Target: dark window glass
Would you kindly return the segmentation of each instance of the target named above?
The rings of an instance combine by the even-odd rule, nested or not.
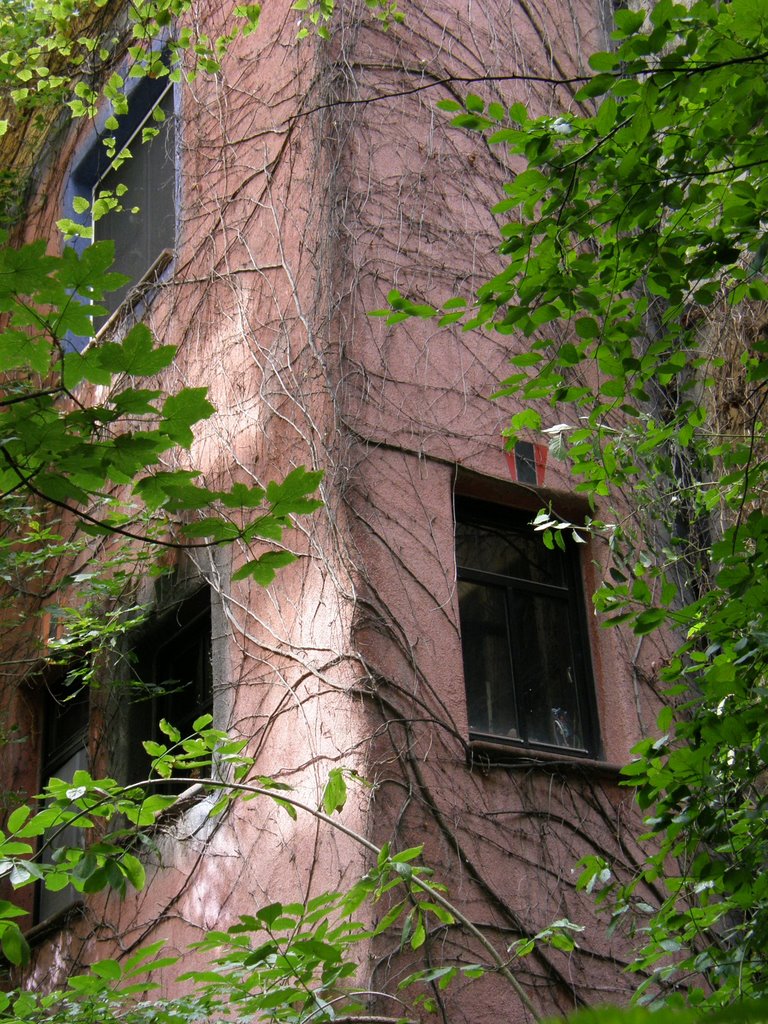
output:
[[[132,279],[120,289],[106,296],[102,303],[112,312],[119,306],[132,286],[145,274],[164,250],[173,248],[175,244],[175,138],[173,110],[173,91],[170,87],[156,105],[166,115],[163,122],[153,121],[151,111],[126,144],[131,155],[122,159],[120,151],[114,163],[93,185],[93,201],[105,190],[115,193],[124,185],[127,190],[121,200],[124,210],[109,212],[94,223],[94,240],[112,239],[115,245],[115,261],[111,269]],[[159,133],[149,142],[141,143],[142,128],[146,126],[159,128]],[[98,330],[106,318],[96,318],[94,325]]]
[[[134,674],[142,685],[131,704],[130,718],[137,749],[145,739],[168,743],[159,729],[160,719],[166,719],[185,736],[190,734],[195,720],[213,710],[213,680],[211,660],[211,624],[210,593],[207,588],[158,617],[134,652]],[[149,758],[140,748],[131,752],[130,774],[133,781],[145,777],[149,769]]]
[[[526,524],[526,517],[500,507],[466,499],[457,499],[456,543],[460,617],[470,736],[596,755],[598,742],[577,552],[546,549],[540,536]]]
[[[74,752],[85,745],[88,722],[88,692],[86,688],[74,689],[61,680],[47,686],[45,691],[44,712],[44,732],[43,775],[45,779],[55,776],[65,778],[57,774],[63,765],[67,763]]]
[[[502,517],[498,522],[485,521],[457,522],[457,565],[513,579],[562,587],[565,583],[563,560],[559,556],[561,552],[548,550],[533,530],[519,532],[509,529],[509,520]]]
[[[41,769],[41,780],[43,787],[53,777],[71,781],[76,771],[87,769],[87,736],[89,709],[88,688],[73,689],[62,679],[46,686],[43,705],[43,745]],[[37,919],[43,920],[67,908],[79,897],[72,885],[57,891],[47,890],[38,882],[37,897]],[[83,846],[84,831],[72,825],[61,828],[52,827],[42,838],[43,848],[42,857],[43,863],[51,863],[56,848]]]
[[[534,445],[530,442],[524,441],[519,441],[515,444],[514,451],[514,457],[517,474],[517,480],[521,483],[527,483],[535,486],[537,483],[537,477]]]

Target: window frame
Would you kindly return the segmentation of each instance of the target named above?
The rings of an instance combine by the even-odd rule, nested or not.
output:
[[[504,594],[504,623],[506,627],[508,678],[518,735],[483,729],[471,724],[471,685],[466,665],[467,645],[462,637],[461,644],[469,742],[482,745],[502,746],[510,750],[543,752],[585,759],[602,759],[602,751],[588,625],[586,615],[579,546],[565,538],[567,550],[556,549],[555,554],[562,568],[562,586],[500,573],[461,564],[459,548],[459,530],[462,525],[499,529],[504,533],[533,538],[543,545],[541,535],[532,529],[531,523],[534,513],[472,497],[455,495],[455,503],[457,604],[459,582],[472,582],[502,590]],[[574,678],[572,690],[580,712],[581,744],[551,743],[532,737],[531,716],[521,709],[521,695],[515,687],[515,645],[517,641],[510,597],[527,594],[555,600],[564,606],[567,641]],[[458,611],[460,634],[467,631]]]

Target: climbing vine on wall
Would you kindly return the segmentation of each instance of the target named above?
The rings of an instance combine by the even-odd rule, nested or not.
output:
[[[672,703],[659,717],[659,733],[638,745],[624,777],[636,790],[656,847],[630,885],[613,883],[605,858],[591,859],[587,884],[608,884],[601,898],[612,908],[614,923],[634,918],[643,935],[633,969],[650,974],[640,991],[660,1001],[675,989],[697,1004],[718,1006],[765,993],[765,898],[760,877],[765,856],[763,832],[765,741],[762,713],[765,673],[765,450],[766,309],[764,200],[766,195],[766,10],[755,2],[677,4],[661,0],[647,9],[616,11],[613,50],[595,53],[576,97],[585,106],[533,117],[521,102],[508,107],[474,93],[440,103],[459,128],[481,133],[488,146],[504,148],[515,168],[493,208],[500,221],[502,266],[473,293],[436,307],[391,292],[389,323],[413,316],[529,338],[524,350],[513,352],[499,393],[523,400],[507,431],[511,441],[538,433],[554,410],[550,452],[568,464],[578,489],[603,507],[586,525],[609,538],[614,561],[595,598],[608,623],[629,623],[641,640],[669,629],[683,638],[679,651],[662,667],[661,682]],[[553,546],[573,524],[547,509],[538,519]],[[665,894],[659,905],[638,896],[642,879],[662,884]],[[629,514],[610,499],[630,489]]]

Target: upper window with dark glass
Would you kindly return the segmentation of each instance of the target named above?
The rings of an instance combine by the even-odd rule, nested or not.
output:
[[[456,503],[456,549],[460,618],[470,737],[596,756],[600,751],[577,550],[549,550],[528,524],[531,515],[461,497]]]
[[[131,280],[117,291],[109,293],[100,303],[112,314],[124,300],[131,289],[147,275],[175,246],[176,139],[174,111],[174,90],[167,78],[143,80],[130,94],[128,113],[117,120],[118,127],[112,133],[114,155],[110,157],[101,137],[95,139],[74,170],[71,195],[86,199],[90,205],[87,216],[92,217],[94,208],[107,207],[107,212],[92,221],[94,241],[113,240],[115,248],[115,259],[112,269],[127,276]],[[99,330],[108,317],[94,318],[94,327]],[[75,215],[76,219],[86,224],[85,216]]]
[[[123,209],[111,210],[94,222],[94,241],[113,239],[115,246],[115,260],[112,269],[129,277],[131,282],[107,296],[105,303],[111,314],[122,301],[130,288],[143,277],[163,252],[175,246],[175,139],[173,109],[173,89],[170,85],[156,104],[148,111],[107,170],[94,184],[92,190],[92,207],[102,193],[119,198]],[[148,127],[158,131],[149,141],[142,141],[143,130]]]

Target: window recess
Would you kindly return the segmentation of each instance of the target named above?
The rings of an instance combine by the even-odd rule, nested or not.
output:
[[[163,718],[178,729],[184,738],[193,731],[193,722],[203,714],[213,714],[213,674],[211,656],[211,605],[209,588],[204,588],[156,617],[148,626],[133,651],[133,677],[141,684],[132,693],[127,717],[130,724],[130,747],[128,751],[128,781],[140,781],[148,776],[150,759],[143,748],[143,741],[150,740],[168,745],[170,740],[159,730],[159,723]],[[169,792],[167,786],[159,783],[155,791]]]
[[[470,499],[456,498],[456,551],[460,620],[470,739],[596,757],[600,748],[577,549],[550,551],[528,524],[532,515]]]

